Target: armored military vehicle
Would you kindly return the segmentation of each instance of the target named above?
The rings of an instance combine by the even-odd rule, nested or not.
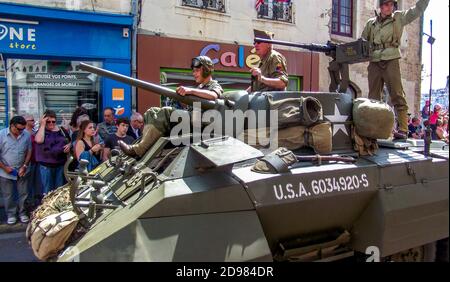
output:
[[[421,261],[448,260],[449,184],[448,148],[434,150],[426,157],[420,144],[407,145],[389,142],[373,156],[359,157],[354,153],[351,136],[352,116],[352,98],[349,94],[333,93],[286,92],[250,93],[238,91],[227,94],[225,100],[202,102],[203,108],[268,110],[268,98],[275,100],[297,97],[314,96],[322,103],[324,119],[333,124],[333,146],[331,156],[339,155],[336,159],[320,156],[308,158],[312,152],[303,150],[294,151],[300,161],[279,172],[262,174],[252,169],[257,160],[270,153],[270,149],[257,149],[238,140],[232,134],[218,136],[196,142],[192,134],[160,138],[142,158],[130,158],[119,151],[113,151],[113,156],[88,174],[82,161],[79,171],[66,173],[69,183],[73,208],[81,217],[79,224],[84,231],[74,237],[54,260],[61,261],[332,261],[344,259],[399,261]],[[190,97],[179,97],[173,90],[90,66],[84,65],[85,70],[180,100],[191,105]]]

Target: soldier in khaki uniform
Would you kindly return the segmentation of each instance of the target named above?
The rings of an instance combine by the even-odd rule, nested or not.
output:
[[[373,50],[372,58],[368,68],[369,92],[369,98],[380,100],[385,82],[389,92],[391,100],[397,113],[398,125],[398,129],[394,134],[394,139],[406,139],[408,135],[408,106],[406,101],[401,79],[399,60],[401,56],[399,48],[404,26],[410,23],[423,14],[428,5],[429,0],[419,0],[415,6],[405,11],[393,11],[397,1],[393,0],[380,0],[379,4],[380,8],[380,13],[377,17],[369,19],[362,34],[362,38],[369,41],[371,43]]]
[[[118,141],[119,146],[124,153],[130,156],[143,156],[152,145],[162,136],[167,136],[172,128],[173,125],[170,121],[170,115],[178,109],[171,107],[152,107],[145,112],[144,117],[146,127],[143,134],[142,139],[139,143],[132,145],[128,145],[122,141]],[[213,100],[222,98],[223,90],[217,81],[212,79],[213,67],[213,63],[209,57],[205,56],[199,56],[192,59],[191,67],[195,81],[200,85],[196,88],[192,88],[183,86],[178,87],[176,91],[180,96],[192,95],[209,100]]]
[[[261,58],[261,61],[258,68],[251,69],[251,73],[254,78],[252,82],[252,86],[247,89],[248,92],[253,91],[278,91],[285,90],[288,84],[287,64],[284,56],[273,49],[272,44],[255,42],[254,45],[256,50],[256,54]],[[273,39],[273,34],[266,31],[254,30],[254,38]]]

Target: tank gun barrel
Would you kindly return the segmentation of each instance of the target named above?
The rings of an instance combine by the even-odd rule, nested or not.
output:
[[[307,44],[295,43],[284,41],[271,40],[267,39],[259,38],[255,38],[254,42],[260,42],[265,43],[274,44],[292,47],[300,48],[308,50],[315,52],[319,52],[326,53],[330,52],[336,49],[336,46],[330,43],[330,41],[327,45],[319,44]]]
[[[87,64],[83,63],[80,63],[79,69],[86,71],[118,81],[122,82],[129,85],[134,86],[138,88],[150,91],[166,97],[171,98],[184,104],[191,105],[195,102],[200,102],[202,109],[213,109],[220,105],[224,104],[224,100],[217,100],[215,101],[203,99],[199,97],[193,96],[182,96],[177,94],[175,90],[162,86],[145,81],[126,76],[121,74],[110,71]]]

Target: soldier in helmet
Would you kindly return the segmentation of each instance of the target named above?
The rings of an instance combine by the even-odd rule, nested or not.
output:
[[[399,61],[401,54],[399,48],[403,32],[404,26],[412,22],[423,14],[428,5],[429,0],[419,0],[415,6],[405,11],[394,11],[398,1],[390,0],[379,0],[380,13],[377,16],[368,20],[362,34],[362,38],[370,42],[373,50],[373,54],[368,69],[369,93],[369,98],[379,100],[381,99],[384,83],[386,83],[392,103],[397,113],[398,125],[398,129],[394,134],[394,139],[406,139],[408,135],[408,108],[402,84]]]
[[[258,68],[251,68],[252,82],[252,86],[247,89],[248,92],[253,91],[272,91],[285,90],[288,84],[287,64],[284,56],[273,49],[272,44],[266,43],[254,42],[256,53],[261,59],[261,61]],[[274,34],[266,31],[254,30],[254,37],[257,38],[267,39],[271,40]]]
[[[127,145],[126,143],[119,141],[118,143],[122,151],[129,156],[141,156],[162,136],[167,136],[170,132],[172,126],[170,122],[170,116],[176,109],[172,107],[152,107],[145,112],[144,117],[146,125],[142,139],[139,143],[132,145]],[[176,92],[182,96],[193,95],[208,100],[213,100],[222,98],[223,90],[217,81],[212,79],[212,74],[214,69],[214,65],[210,58],[206,56],[199,56],[192,59],[191,67],[193,76],[195,81],[198,85],[198,87],[194,88],[183,86],[177,87]]]

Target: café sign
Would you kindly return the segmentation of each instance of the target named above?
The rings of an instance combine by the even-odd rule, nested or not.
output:
[[[214,64],[220,63],[223,67],[235,67],[242,68],[246,67],[250,68],[259,67],[260,57],[256,53],[254,47],[246,57],[244,46],[238,46],[236,52],[221,52],[221,46],[218,44],[209,44],[202,49],[199,56],[207,56],[211,58]]]

